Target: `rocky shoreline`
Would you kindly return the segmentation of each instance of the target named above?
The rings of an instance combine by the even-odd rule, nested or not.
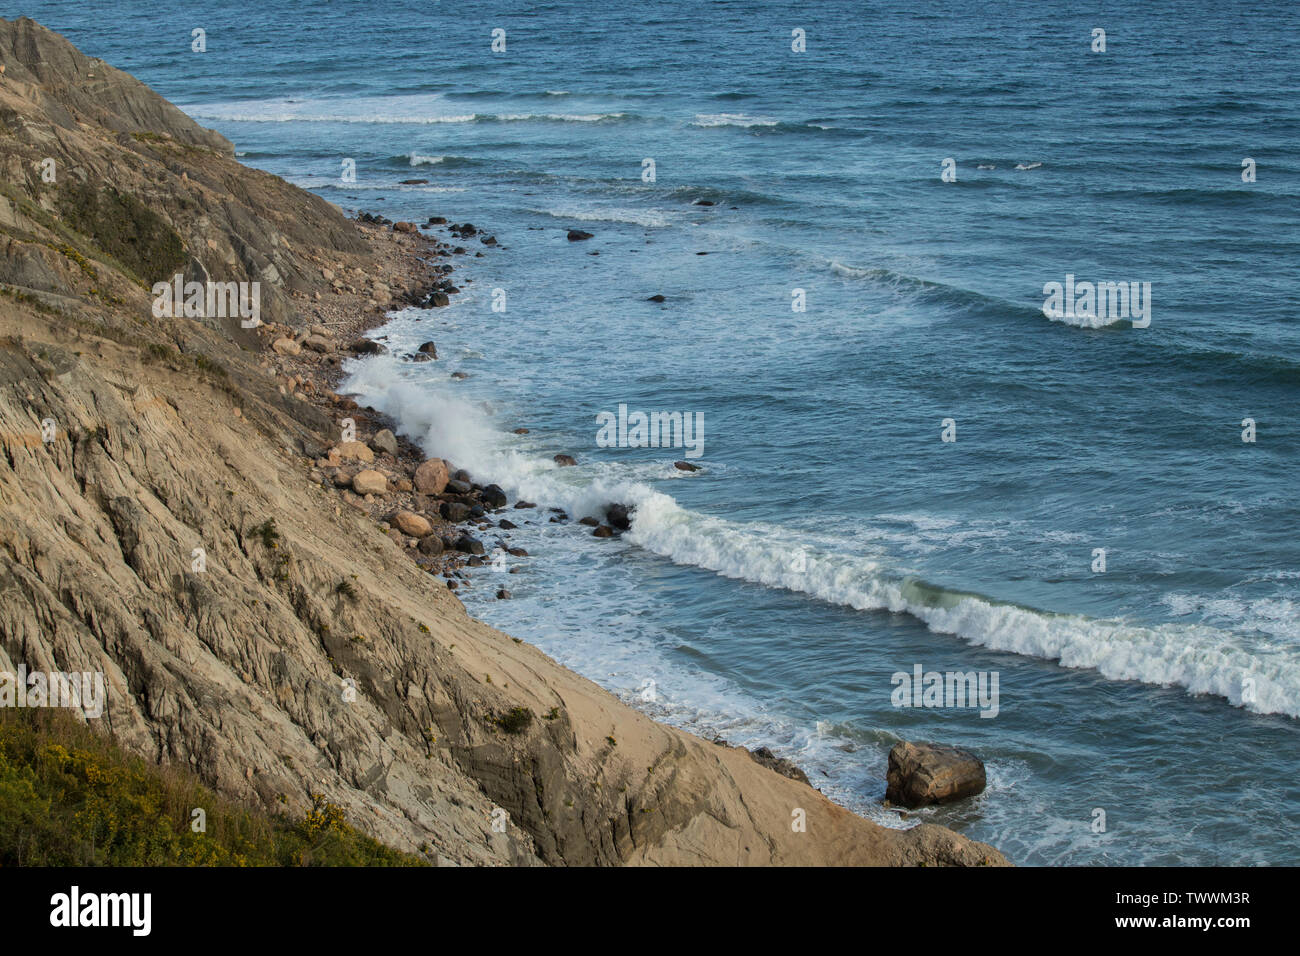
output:
[[[998,851],[929,823],[904,831],[883,828],[833,804],[772,755],[717,745],[651,720],[527,644],[472,619],[456,596],[473,564],[508,539],[512,514],[548,521],[560,516],[529,509],[394,437],[391,422],[336,391],[344,356],[377,349],[365,336],[396,303],[438,306],[456,294],[446,267],[496,244],[462,223],[443,240],[423,236],[414,224],[348,220],[326,201],[234,160],[234,147],[138,82],[27,19],[0,22],[0,402],[0,671],[63,669],[103,674],[108,701],[93,727],[149,762],[187,767],[222,796],[278,812],[307,813],[323,796],[365,834],[441,865],[1004,865]],[[160,314],[150,287],[172,281],[262,283],[262,326],[248,329],[236,314]],[[628,516],[612,506],[593,533],[613,535]]]

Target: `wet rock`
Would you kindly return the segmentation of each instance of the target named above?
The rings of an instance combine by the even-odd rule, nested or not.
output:
[[[931,743],[901,741],[890,750],[888,761],[886,799],[889,803],[911,808],[954,801],[977,795],[986,788],[986,773],[982,761],[971,752],[951,746]]]
[[[510,530],[517,529],[518,526],[506,519],[502,519],[498,525],[501,529]]]
[[[464,380],[469,377],[468,373],[458,371],[451,374],[450,378],[454,380]]]
[[[607,525],[599,525],[593,532],[593,536],[600,538],[609,538],[615,535],[614,529]]]
[[[524,435],[529,434],[529,429],[525,428],[517,428],[513,430],[514,434],[520,435]]]
[[[491,484],[484,488],[481,496],[484,503],[487,507],[496,508],[502,508],[506,506],[507,502],[507,497],[503,489],[495,484]]]
[[[700,467],[684,460],[674,462],[674,467],[680,471],[695,472],[700,470]]]
[[[440,514],[447,521],[453,523],[460,523],[466,521],[470,518],[470,507],[462,502],[448,501],[443,501],[440,506]]]
[[[592,516],[586,516],[578,520],[579,524],[592,527],[599,527],[600,521]]]
[[[364,339],[360,339],[355,341],[349,346],[349,350],[355,354],[385,354],[389,350],[382,344],[372,340]]]
[[[530,555],[525,549],[518,547],[506,548],[506,552],[511,555],[517,557],[526,557]]]
[[[803,771],[790,760],[776,756],[768,747],[762,747],[747,752],[754,761],[784,776],[811,786],[809,779]]]
[[[529,501],[521,500],[516,502],[514,507],[517,509],[531,509],[536,507],[536,504]]]
[[[577,461],[573,456],[566,454],[555,454],[553,459],[557,465],[564,466],[573,466],[577,465]]]
[[[445,225],[448,221],[445,217],[437,216],[430,216],[426,224],[431,226],[435,225]]]
[[[593,234],[580,230],[572,229],[567,232],[567,237],[569,241],[581,241],[593,238]]]
[[[447,480],[444,487],[445,493],[457,495],[469,495],[472,490],[472,486],[467,480],[458,477]]]
[[[704,199],[696,199],[693,203],[693,205],[702,206],[713,206],[717,204],[713,201]]]
[[[418,232],[418,228],[415,223],[404,221],[400,221],[393,224],[393,230],[396,232],[407,233],[409,234]]]
[[[431,356],[432,358],[437,359],[438,357],[435,343],[432,341],[428,341],[423,343],[418,347],[417,351]]]
[[[419,551],[425,555],[434,556],[441,554],[444,550],[444,543],[438,535],[434,534],[430,534],[420,538],[418,547]]]
[[[428,295],[422,305],[427,308],[432,307],[447,307],[450,303],[449,295],[442,291],[434,291]]]
[[[468,534],[465,534],[458,538],[454,546],[455,550],[460,552],[477,556],[482,556],[485,552],[482,542]]]
[[[429,183],[429,180],[425,179],[408,179],[400,181],[400,184],[405,185],[425,185]]]
[[[502,588],[497,590],[496,594],[496,598],[500,600],[506,600],[511,598],[511,593],[506,589]]]
[[[656,294],[649,297],[646,301],[654,302],[659,303],[666,301],[666,297],[662,294]]]
[[[605,513],[606,519],[609,524],[620,531],[630,530],[631,516],[635,509],[619,503],[614,503],[606,506]]]

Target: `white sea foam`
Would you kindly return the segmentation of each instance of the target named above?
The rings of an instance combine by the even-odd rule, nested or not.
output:
[[[632,528],[623,540],[684,565],[700,567],[727,577],[808,594],[824,601],[861,610],[883,610],[911,615],[938,633],[954,635],[980,646],[1056,661],[1065,667],[1094,669],[1107,678],[1186,688],[1189,692],[1215,695],[1254,711],[1300,717],[1300,657],[1295,646],[1270,647],[1233,631],[1199,624],[1147,625],[1038,611],[971,594],[948,591],[897,574],[874,558],[824,547],[811,548],[799,532],[781,526],[738,523],[684,509],[674,499],[606,464],[563,468],[522,449],[513,436],[502,434],[481,408],[456,396],[450,388],[405,380],[391,355],[358,362],[347,387],[401,423],[402,430],[427,450],[542,506],[562,507],[574,517],[602,515],[604,505],[615,500],[637,506]],[[802,565],[791,558],[799,551],[806,552]]]
[[[757,126],[768,127],[778,125],[779,121],[766,118],[751,117],[745,114],[733,113],[719,113],[715,114],[696,114],[695,119],[690,125],[705,128],[728,126],[745,127],[753,127]]]

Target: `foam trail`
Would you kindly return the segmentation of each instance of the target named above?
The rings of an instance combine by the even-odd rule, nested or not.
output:
[[[616,501],[636,506],[632,527],[624,540],[682,564],[709,570],[726,577],[786,589],[859,610],[883,610],[910,615],[936,632],[960,637],[975,645],[1055,661],[1066,667],[1094,669],[1106,678],[1185,688],[1191,693],[1216,695],[1255,712],[1300,717],[1300,657],[1288,647],[1253,651],[1244,635],[1204,625],[1168,624],[1149,626],[1039,611],[974,594],[953,591],[894,573],[874,560],[826,549],[810,550],[798,534],[776,525],[744,525],[681,508],[674,499],[642,482],[626,480],[615,466],[590,465],[564,468],[511,447],[511,437],[499,431],[484,410],[430,383],[402,381],[400,361],[381,355],[353,365],[348,388],[399,422],[401,430],[428,451],[541,506],[563,507],[572,517],[601,516],[605,504]],[[793,558],[803,551],[803,564]]]

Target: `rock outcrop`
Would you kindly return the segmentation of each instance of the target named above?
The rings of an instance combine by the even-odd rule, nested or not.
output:
[[[314,458],[362,467],[376,459],[363,442],[339,443],[338,422],[296,382],[277,380],[271,340],[235,321],[153,315],[149,286],[172,272],[262,283],[263,320],[278,322],[276,335],[297,343],[311,302],[381,265],[359,230],[327,202],[234,161],[228,142],[194,123],[145,87],[28,20],[0,24],[0,343],[0,669],[102,671],[109,687],[106,711],[92,725],[150,761],[185,765],[226,796],[303,815],[316,793],[343,807],[356,828],[442,864],[1002,864],[997,851],[936,826],[889,830],[850,813],[805,784],[762,766],[749,756],[655,722],[535,649],[470,618],[455,595],[407,556],[443,550],[437,534],[409,540],[346,502],[345,493],[309,477]],[[115,243],[124,231],[159,251],[143,261]],[[308,347],[294,361],[327,362],[331,356]],[[46,157],[54,161],[55,181],[41,179]]]
[[[986,787],[986,777],[984,765],[977,756],[968,751],[946,745],[903,741],[891,748],[888,759],[886,800],[890,803],[910,808],[952,802],[980,794]]]

